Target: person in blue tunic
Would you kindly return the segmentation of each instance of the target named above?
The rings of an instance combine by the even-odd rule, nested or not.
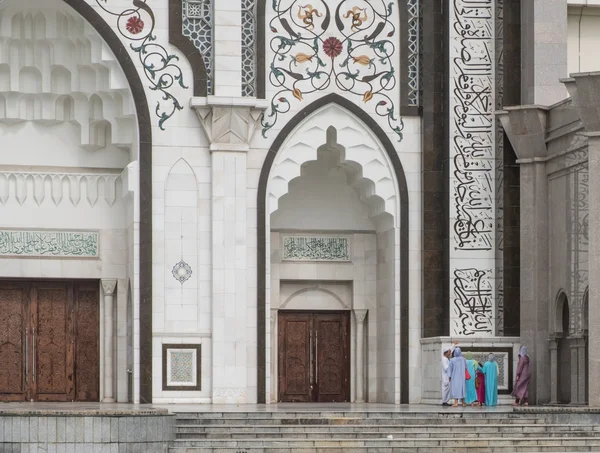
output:
[[[482,372],[485,376],[485,402],[486,406],[493,406],[497,405],[498,399],[498,381],[499,369],[494,354],[489,354],[487,362],[483,365]]]
[[[474,406],[478,405],[476,388],[475,384],[476,380],[476,373],[478,366],[477,361],[473,360],[471,352],[467,352],[465,355],[466,359],[467,369],[471,378],[466,380],[466,390],[465,403],[470,404]]]
[[[466,378],[465,380],[466,361],[461,352],[461,348],[456,347],[453,354],[455,356],[450,360],[447,372],[450,380],[450,389],[451,397],[456,400],[452,407],[457,407],[461,401],[463,406],[467,406],[464,400],[466,392]]]

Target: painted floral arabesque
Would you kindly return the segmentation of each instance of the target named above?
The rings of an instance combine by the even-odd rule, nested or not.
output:
[[[146,0],[132,0],[132,7],[115,11],[110,5],[108,0],[95,0],[99,7],[105,12],[116,18],[117,29],[122,36],[132,42],[131,48],[138,56],[151,90],[158,91],[162,94],[162,101],[157,102],[155,113],[158,117],[158,126],[164,131],[164,123],[178,110],[183,108],[179,101],[170,93],[170,89],[176,82],[183,88],[188,88],[184,84],[181,68],[176,64],[179,59],[176,55],[169,54],[165,48],[157,42],[154,34],[155,22],[154,12]]]
[[[396,85],[396,76],[392,58],[396,50],[393,40],[397,30],[392,20],[394,2],[382,0],[340,0],[333,11],[331,1],[319,0],[310,4],[305,0],[271,0],[275,16],[269,22],[270,31],[274,34],[270,41],[270,48],[273,54],[269,72],[269,80],[272,86],[279,88],[272,98],[270,108],[262,117],[262,136],[277,123],[279,115],[287,113],[291,107],[289,94],[299,101],[307,94],[328,89],[333,83],[338,90],[358,96],[364,103],[376,102],[375,109],[376,114],[387,119],[389,125],[402,141],[403,121],[396,113],[391,94]]]

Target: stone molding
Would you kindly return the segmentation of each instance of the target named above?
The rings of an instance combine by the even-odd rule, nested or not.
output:
[[[86,173],[46,172],[42,171],[30,172],[15,170],[4,170],[0,169],[0,205],[6,203],[12,195],[22,205],[32,196],[37,205],[41,205],[47,197],[51,197],[56,206],[60,205],[64,200],[69,200],[74,207],[81,202],[82,186],[85,190],[85,198],[89,205],[94,207],[99,199],[103,199],[111,207],[120,196],[120,189],[117,183],[122,175],[111,173]]]
[[[210,142],[210,151],[232,151],[245,152],[249,151],[251,141],[262,114],[268,105],[267,101],[250,98],[231,98],[212,96],[204,98],[195,97],[191,99],[190,105],[195,111],[205,133]]]
[[[114,293],[117,284],[117,280],[115,279],[102,279],[101,282],[102,287],[104,296],[112,296]]]
[[[548,150],[546,144],[546,131],[549,108],[547,107],[535,105],[524,105],[526,106],[507,107],[503,110],[496,113],[516,153],[520,163],[528,163],[546,159],[548,155]]]

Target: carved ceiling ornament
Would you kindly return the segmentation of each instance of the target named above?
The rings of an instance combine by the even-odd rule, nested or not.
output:
[[[306,94],[333,88],[355,96],[364,103],[375,102],[375,113],[386,119],[391,128],[402,141],[403,120],[397,114],[391,92],[396,86],[396,72],[392,59],[396,51],[395,41],[396,29],[392,19],[394,2],[383,0],[341,0],[333,10],[331,1],[317,0],[310,3],[298,0],[271,0],[275,16],[269,22],[270,30],[273,34],[269,44],[273,55],[268,76],[272,86],[278,89],[271,99],[270,107],[261,119],[263,137],[275,125],[280,114],[286,114],[291,108],[290,102],[301,101]]]

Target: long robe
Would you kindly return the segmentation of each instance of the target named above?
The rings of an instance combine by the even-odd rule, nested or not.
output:
[[[442,356],[441,369],[442,367],[442,403],[447,403],[450,399],[450,381],[447,372],[449,365],[449,360],[446,356]]]
[[[477,396],[475,384],[476,376],[476,372],[478,365],[475,360],[466,360],[467,368],[470,375],[472,379],[466,380],[466,390],[465,403],[471,404],[477,401]]]
[[[519,359],[516,374],[517,379],[514,385],[512,396],[520,400],[527,399],[528,397],[528,387],[531,379],[530,358],[526,355],[524,356],[520,356]]]
[[[476,373],[477,374],[477,378],[478,386],[476,390],[477,395],[477,399],[481,405],[485,404],[485,376],[482,372],[480,366]]]
[[[449,362],[448,375],[451,378],[450,387],[451,398],[460,399],[465,398],[466,391],[465,380],[466,360],[462,355],[457,357],[453,357]]]
[[[498,399],[498,379],[499,369],[497,363],[494,361],[487,361],[482,368],[482,372],[485,376],[485,404],[488,406],[493,406],[497,405]]]

